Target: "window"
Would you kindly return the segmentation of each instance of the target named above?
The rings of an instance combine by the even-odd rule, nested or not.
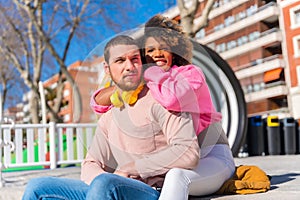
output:
[[[228,26],[232,24],[233,22],[234,24],[235,18],[234,16],[228,16],[224,21],[225,26]]]
[[[294,53],[294,57],[298,58],[299,56],[300,58],[300,35],[293,37],[293,43]]]
[[[215,43],[213,42],[206,45],[208,46],[208,47],[212,49],[213,49],[217,48]]]
[[[237,45],[235,40],[233,40],[227,43],[227,49],[229,50],[236,47]]]
[[[295,12],[295,20],[296,24],[300,24],[300,10],[297,10],[297,12]]]
[[[248,35],[249,41],[252,41],[258,39],[260,36],[260,32],[256,31],[253,32]]]
[[[201,29],[196,33],[195,37],[198,39],[204,38],[205,36],[205,29],[203,28]]]
[[[291,23],[291,27],[292,29],[299,28],[300,26],[300,5],[299,5],[295,7],[290,9],[290,15]]]
[[[71,118],[70,119],[70,114],[67,114],[63,116],[64,122],[69,122]]]
[[[250,16],[257,12],[257,5],[253,5],[251,6],[246,10],[247,14],[247,16]]]
[[[70,91],[68,90],[64,90],[63,95],[65,97],[69,96],[70,95]]]
[[[300,86],[300,66],[297,66],[296,68],[297,76],[298,86]]]

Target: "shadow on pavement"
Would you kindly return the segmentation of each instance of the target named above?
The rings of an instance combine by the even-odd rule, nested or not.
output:
[[[288,182],[293,180],[297,178],[295,177],[300,175],[299,173],[286,173],[288,174],[276,175],[272,175],[271,178],[271,190],[277,189],[278,187],[276,185]]]

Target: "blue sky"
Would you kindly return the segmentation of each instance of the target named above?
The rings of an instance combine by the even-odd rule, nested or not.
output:
[[[114,31],[104,20],[100,22],[100,26],[96,30],[95,34],[88,38],[83,41],[77,41],[72,44],[70,53],[67,59],[67,65],[71,64],[78,60],[84,60],[87,55],[100,43],[106,39],[118,33],[128,30],[136,28],[144,23],[154,15],[158,13],[162,13],[172,6],[176,5],[176,0],[166,0],[168,1],[160,0],[139,0],[137,1],[133,0],[129,0],[126,4],[122,1],[115,1],[115,4],[120,4],[116,6],[111,8],[106,8],[105,13],[116,23],[118,27]],[[125,9],[123,10],[117,10],[119,6]]]

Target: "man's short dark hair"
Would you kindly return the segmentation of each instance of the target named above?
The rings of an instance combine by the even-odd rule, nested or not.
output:
[[[109,51],[111,47],[118,45],[136,45],[138,48],[138,42],[129,36],[125,35],[118,35],[110,40],[106,45],[104,49],[104,58],[106,62],[107,63],[108,63],[110,56],[110,51]]]

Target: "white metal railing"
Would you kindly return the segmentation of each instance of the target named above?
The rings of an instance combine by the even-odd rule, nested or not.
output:
[[[43,168],[48,168],[53,169],[60,165],[60,166],[81,163],[90,144],[91,144],[96,124],[58,124],[51,122],[47,124],[0,124],[0,153],[1,157],[0,164],[0,180],[2,184],[2,171],[12,169],[23,168],[21,169],[28,168],[29,169],[33,167],[40,166]]]

